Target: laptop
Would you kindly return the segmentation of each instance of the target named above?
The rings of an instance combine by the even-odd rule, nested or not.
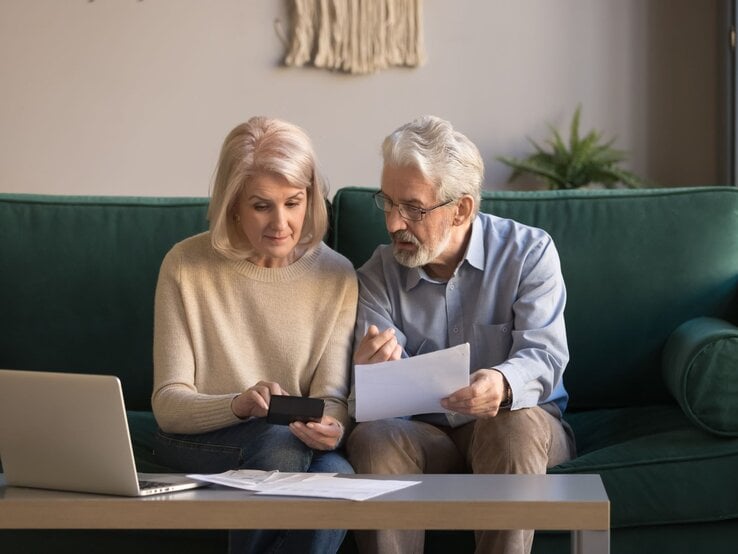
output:
[[[7,485],[126,496],[144,496],[195,488],[207,485],[178,474],[141,474],[142,481],[137,474],[120,381],[116,376],[28,371],[0,370],[0,460]]]

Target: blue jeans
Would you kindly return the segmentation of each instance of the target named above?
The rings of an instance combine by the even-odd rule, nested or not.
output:
[[[313,450],[296,438],[286,426],[268,424],[263,418],[255,418],[233,426],[202,434],[183,435],[165,433],[159,430],[156,436],[155,453],[157,459],[161,464],[186,473],[219,473],[233,469],[277,470],[285,472],[338,473],[351,474],[355,472],[346,459],[338,452]],[[303,553],[319,554],[337,552],[346,534],[346,530],[279,530],[231,531],[229,535],[229,551],[234,554],[278,553],[282,554]]]

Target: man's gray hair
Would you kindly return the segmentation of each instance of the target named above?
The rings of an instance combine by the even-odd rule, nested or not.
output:
[[[436,186],[440,202],[455,200],[464,195],[471,195],[475,203],[475,212],[479,209],[484,171],[484,164],[478,148],[463,134],[453,129],[451,123],[435,116],[424,115],[400,127],[384,139],[382,147],[384,166],[399,167],[416,167],[423,176]]]

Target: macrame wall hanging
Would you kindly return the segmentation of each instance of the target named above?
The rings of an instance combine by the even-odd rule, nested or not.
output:
[[[368,74],[392,66],[417,67],[424,62],[424,51],[422,27],[422,0],[291,0],[291,35],[285,60],[286,66],[303,66],[307,64],[320,68],[357,74]]]

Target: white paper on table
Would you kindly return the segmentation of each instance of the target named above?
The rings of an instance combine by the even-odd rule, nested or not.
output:
[[[449,348],[400,360],[370,364],[358,364],[355,369],[356,422],[429,413],[449,412],[440,405],[441,399],[460,389],[469,385],[470,359],[470,348],[468,343]]]
[[[383,494],[415,485],[421,481],[412,481],[381,479],[344,478],[326,474],[311,474],[311,477],[302,481],[287,483],[265,488],[257,492],[258,495],[300,496],[345,499],[359,501],[370,499]]]
[[[284,484],[298,482],[306,480],[315,474],[301,473],[281,472],[276,470],[272,471],[268,471],[248,469],[241,470],[231,470],[218,474],[189,474],[188,478],[250,491],[258,491],[270,487],[280,486]],[[322,475],[333,476],[337,475],[333,473]]]
[[[191,474],[187,476],[198,480],[253,492],[260,495],[268,495],[335,498],[361,501],[420,483],[420,481],[408,481],[381,479],[341,478],[334,473],[293,473],[274,471],[248,470],[232,470],[217,474]]]

